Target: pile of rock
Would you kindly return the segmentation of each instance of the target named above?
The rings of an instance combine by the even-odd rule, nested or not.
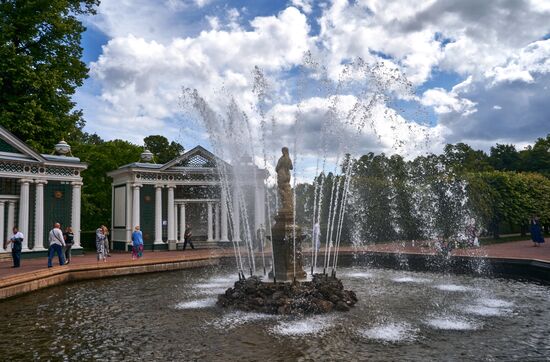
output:
[[[259,277],[254,276],[237,282],[223,294],[219,295],[217,304],[222,307],[231,308],[241,310],[272,314],[297,315],[329,313],[334,310],[347,311],[358,301],[356,295],[353,291],[345,290],[341,281],[335,277],[322,274],[315,274],[311,281],[291,283],[266,283],[261,281]]]

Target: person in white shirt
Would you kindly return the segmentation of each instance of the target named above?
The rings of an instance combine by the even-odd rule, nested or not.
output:
[[[10,242],[12,245],[12,251],[13,267],[16,268],[20,267],[21,254],[22,246],[22,242],[24,238],[24,234],[19,231],[17,226],[13,226],[13,234],[11,238],[9,239],[8,244],[8,246]]]
[[[61,230],[61,227],[59,223],[55,223],[53,229],[49,232],[49,236],[48,265],[49,268],[52,267],[52,260],[54,256],[54,253],[57,253],[59,260],[59,264],[60,266],[65,264],[63,252],[63,248],[65,247],[65,243],[63,234]]]

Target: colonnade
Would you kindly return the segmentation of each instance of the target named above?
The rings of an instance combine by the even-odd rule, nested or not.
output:
[[[207,207],[207,241],[213,241],[228,242],[228,214],[226,193],[222,190],[220,199],[175,199],[175,191],[176,185],[169,185],[155,184],[155,233],[154,244],[163,244],[162,233],[163,223],[162,210],[163,212],[162,189],[167,188],[167,235],[168,241],[183,241],[184,234],[187,222],[186,213],[186,205],[192,203],[206,203]],[[140,190],[143,185],[138,183],[131,184],[132,190],[132,230],[138,225],[140,225]],[[239,235],[240,231],[237,227],[235,235]],[[238,210],[238,204],[234,204],[235,210]]]
[[[22,244],[22,251],[41,251],[46,250],[44,246],[45,235],[44,234],[44,187],[49,181],[42,179],[20,179],[20,195],[0,195],[0,237],[7,240],[12,236],[12,227],[16,225],[15,213],[16,203],[19,205],[17,224],[19,231],[23,233],[24,237]],[[80,248],[80,224],[81,202],[81,191],[82,181],[71,182],[72,190],[71,219],[71,226],[73,230],[75,243],[73,248]],[[29,225],[30,215],[30,185],[35,183],[35,194],[34,225],[32,225],[34,232],[33,249],[29,248],[29,233],[31,225]],[[0,252],[9,251],[3,249],[3,241],[0,245]],[[4,223],[7,208],[7,224]]]

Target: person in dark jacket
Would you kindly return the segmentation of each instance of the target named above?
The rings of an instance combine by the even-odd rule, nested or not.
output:
[[[541,225],[538,217],[534,216],[531,220],[530,225],[530,229],[531,237],[535,247],[539,246],[543,243],[545,242]]]
[[[13,267],[16,268],[20,267],[21,254],[22,246],[22,242],[24,238],[24,234],[19,231],[17,226],[14,226],[12,232],[13,230],[13,234],[12,237],[11,237],[8,242],[8,246],[11,242],[12,246],[12,251]]]
[[[74,244],[74,234],[71,227],[70,226],[66,228],[64,233],[63,234],[65,242],[65,254],[66,264],[69,264],[71,260],[71,251],[72,247]]]
[[[195,249],[193,244],[191,241],[192,233],[190,225],[188,224],[186,227],[184,235],[184,239],[183,250],[185,251],[187,244],[189,243],[192,249]]]

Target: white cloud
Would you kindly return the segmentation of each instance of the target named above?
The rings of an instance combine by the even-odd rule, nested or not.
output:
[[[455,112],[465,116],[475,113],[475,103],[468,99],[460,97],[456,92],[452,91],[449,92],[441,88],[433,88],[424,92],[420,102],[424,105],[433,107],[435,112],[441,114]]]
[[[499,66],[506,64],[507,60],[526,45],[537,40],[550,31],[548,24],[548,13],[543,11],[535,2],[519,1],[513,3],[505,1],[472,1],[434,0],[421,2],[408,0],[395,1],[369,0],[350,2],[343,0],[335,0],[330,7],[325,10],[320,20],[321,28],[320,39],[330,55],[332,64],[339,64],[342,60],[358,56],[371,59],[373,54],[382,53],[390,56],[401,65],[411,81],[416,84],[421,84],[427,80],[434,67],[467,75],[471,74],[478,75]]]
[[[294,8],[289,8],[275,16],[256,18],[251,21],[252,31],[239,29],[231,31],[210,30],[201,32],[197,37],[175,38],[166,44],[130,35],[114,38],[105,45],[99,59],[91,64],[91,77],[101,88],[101,94],[95,98],[102,103],[102,107],[87,109],[86,116],[90,123],[103,123],[106,129],[115,129],[123,124],[147,132],[152,127],[158,130],[183,117],[179,102],[182,85],[197,88],[203,94],[212,98],[217,90],[223,87],[226,92],[237,96],[242,103],[250,104],[253,100],[251,92],[251,71],[256,64],[269,72],[280,71],[301,61],[303,53],[309,46],[308,32],[309,28],[304,15]]]
[[[226,6],[217,8],[216,13],[204,12],[213,2],[209,0],[165,0],[159,3],[149,0],[102,0],[98,16],[88,20],[111,38],[97,61],[91,65],[91,79],[100,89],[99,95],[78,94],[79,105],[83,103],[89,126],[113,134],[129,125],[128,138],[135,132],[149,133],[153,130],[174,133],[183,122],[179,99],[182,85],[197,88],[216,108],[225,103],[214,100],[233,95],[243,108],[250,107],[255,99],[252,93],[252,69],[258,65],[271,78],[275,96],[271,105],[284,130],[285,119],[291,125],[297,107],[295,67],[301,63],[304,52],[309,49],[333,81],[337,79],[351,59],[360,57],[373,66],[380,66],[376,79],[387,92],[409,100],[403,80],[395,81],[401,71],[417,87],[434,80],[434,85],[415,98],[421,105],[432,108],[438,117],[438,126],[429,128],[409,121],[395,114],[393,110],[380,106],[372,122],[374,131],[365,133],[361,139],[364,150],[397,151],[411,155],[420,143],[428,144],[417,149],[437,149],[445,141],[468,141],[485,146],[491,138],[507,139],[506,132],[513,132],[516,142],[524,142],[526,137],[541,136],[546,130],[543,123],[549,112],[542,104],[550,82],[550,40],[541,40],[550,30],[548,23],[550,8],[546,1],[524,0],[520,1],[434,0],[420,2],[413,0],[336,0],[320,7],[322,14],[318,19],[312,18],[313,2],[309,0],[290,0],[293,5],[275,15],[246,19],[247,11]],[[307,127],[317,129],[326,111],[326,94],[308,95],[302,105]],[[433,77],[435,70],[461,74],[465,80],[453,87],[448,83],[439,85]],[[313,156],[316,139],[305,134],[303,143]],[[320,33],[312,36],[309,25],[319,23]],[[200,129],[191,127],[192,137],[199,137]],[[383,121],[389,113],[393,122]],[[502,105],[507,112],[496,112]],[[193,14],[189,21],[183,15]]]
[[[313,4],[313,0],[291,0],[291,4],[297,8],[302,10],[305,14],[309,14],[312,12]]]

